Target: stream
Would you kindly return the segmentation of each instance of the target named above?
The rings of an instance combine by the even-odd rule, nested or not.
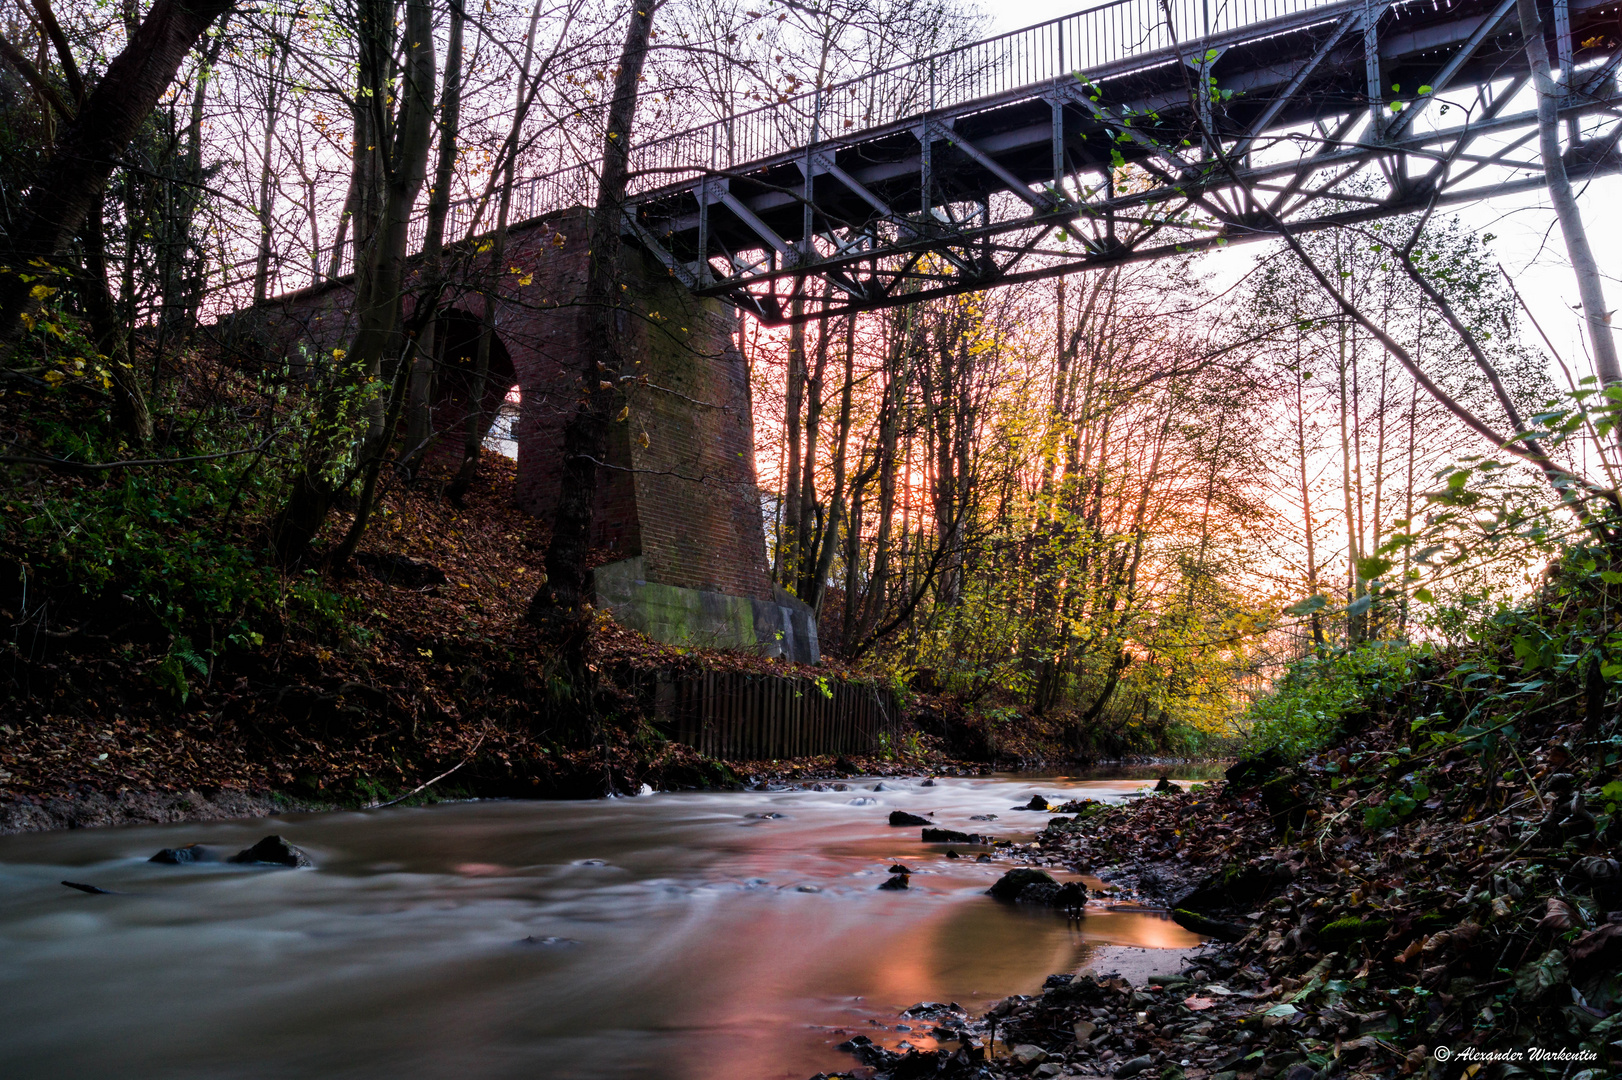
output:
[[[797,1080],[854,1064],[833,1046],[858,1032],[895,1047],[901,1010],[920,1001],[958,1001],[977,1014],[1007,994],[1038,992],[1047,973],[1073,970],[1096,943],[1176,948],[1199,940],[1158,912],[1094,908],[1078,929],[1054,911],[1001,904],[983,893],[1010,864],[975,862],[976,847],[920,843],[920,829],[888,827],[891,809],[930,814],[943,827],[1027,841],[1050,816],[1010,809],[1032,797],[1121,799],[1148,786],[1145,780],[1001,776],[971,779],[847,781],[850,790],[663,794],[583,802],[476,802],[362,812],[285,815],[263,820],[0,836],[0,1073],[7,1077],[231,1077]],[[276,832],[310,853],[315,870],[150,864],[156,850],[196,842],[236,850]],[[878,890],[897,860],[916,870],[907,891]],[[92,896],[60,886],[62,878],[119,892]]]

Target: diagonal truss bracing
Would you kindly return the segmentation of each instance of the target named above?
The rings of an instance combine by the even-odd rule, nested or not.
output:
[[[693,291],[725,299],[770,323],[871,309],[1081,270],[1172,256],[1275,235],[1275,218],[1294,229],[1324,228],[1542,187],[1535,114],[1514,0],[1112,0],[1069,16],[864,75],[681,132],[636,143],[624,231]],[[1538,0],[1560,78],[1568,171],[1577,179],[1622,170],[1621,0]],[[534,218],[593,201],[597,168],[590,162],[521,182],[514,190],[514,219]],[[449,234],[472,231],[482,203],[452,205]]]
[[[975,46],[994,45],[1043,77],[977,97],[969,96],[984,71],[938,88],[933,81],[962,67],[959,50],[912,64],[913,102],[950,101],[828,139],[817,133],[840,128],[839,86],[810,95],[810,137],[754,161],[715,165],[716,125],[676,138],[694,147],[710,137],[709,164],[682,164],[669,148],[640,155],[668,175],[688,167],[694,177],[635,194],[626,230],[695,291],[727,299],[772,323],[785,322],[795,297],[805,318],[870,309],[1085,269],[1170,256],[1274,235],[1273,214],[1293,228],[1313,229],[1536,188],[1544,179],[1534,151],[1535,107],[1523,94],[1527,69],[1513,0],[1361,0],[1314,6],[1307,0],[1237,0],[1267,8],[1217,9],[1238,26],[1174,25],[1185,4],[1125,0]],[[1616,77],[1622,14],[1618,0],[1549,0],[1544,15],[1562,75],[1569,166],[1577,177],[1618,169],[1621,96]],[[1117,56],[1082,69],[1066,61],[1099,53],[1095,32],[1082,49],[1073,38],[1100,12],[1114,22]],[[1138,48],[1129,47],[1126,9],[1137,13]],[[1271,17],[1240,21],[1247,10]],[[1051,49],[1044,64],[1028,57]]]

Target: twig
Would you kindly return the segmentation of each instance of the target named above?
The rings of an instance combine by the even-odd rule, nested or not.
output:
[[[1541,812],[1548,813],[1548,807],[1533,778],[1531,773],[1524,760],[1515,746],[1511,743],[1510,748],[1528,781],[1529,786]]]
[[[445,772],[427,781],[405,794],[386,802],[370,804],[365,809],[380,809],[395,805],[420,793],[432,785],[450,776],[468,763],[477,752],[484,740],[486,732],[482,734],[472,750],[462,761]]]
[[[166,466],[236,457],[255,452],[261,449],[280,433],[279,429],[255,446],[244,449],[205,455],[171,458],[134,459],[101,463],[87,463],[51,457],[0,455],[0,464],[25,464],[87,472],[103,471],[115,469],[156,466]]]

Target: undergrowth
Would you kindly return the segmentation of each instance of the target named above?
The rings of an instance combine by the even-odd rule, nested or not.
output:
[[[1429,653],[1428,647],[1394,643],[1375,643],[1348,649],[1309,655],[1291,664],[1272,692],[1251,705],[1245,718],[1251,750],[1274,750],[1289,757],[1315,752],[1333,743],[1342,734],[1346,715],[1364,709],[1368,700],[1395,692],[1414,675],[1416,659]]]

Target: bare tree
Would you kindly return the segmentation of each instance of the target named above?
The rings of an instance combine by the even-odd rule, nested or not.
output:
[[[41,284],[99,206],[103,188],[119,157],[171,83],[190,50],[214,20],[231,9],[234,0],[158,0],[94,88],[69,107],[71,115],[64,116],[47,163],[32,185],[23,206],[22,217],[0,269],[0,363],[7,361],[23,329],[39,311],[52,286]],[[128,359],[114,353],[111,371],[126,431],[141,443],[151,436],[151,424],[144,397]],[[54,36],[71,87],[84,87],[59,29]],[[48,27],[56,24],[46,0],[37,0],[36,7]],[[108,298],[104,265],[99,287],[92,283],[98,305]]]
[[[271,528],[278,557],[289,562],[302,560],[325,520],[344,478],[334,464],[349,436],[334,420],[343,393],[362,393],[382,375],[385,355],[397,357],[396,384],[408,366],[400,333],[409,218],[423,182],[432,131],[435,73],[432,10],[428,0],[407,0],[403,42],[405,63],[397,85],[394,75],[395,0],[360,0],[357,33],[358,68],[356,157],[354,163],[355,237],[358,256],[355,289],[359,325],[347,351],[334,361],[333,388],[323,406],[324,429],[313,433],[288,499]],[[361,456],[363,461],[384,452],[392,437],[389,402],[403,393],[403,384],[386,396],[373,394],[367,406],[371,421]]]
[[[583,303],[590,330],[576,375],[583,397],[564,426],[562,480],[557,511],[545,557],[547,580],[530,603],[531,618],[545,621],[555,613],[571,618],[589,598],[590,571],[586,567],[594,512],[599,463],[604,460],[608,429],[618,397],[617,377],[626,367],[617,313],[621,305],[618,286],[622,215],[630,176],[630,143],[654,17],[660,5],[649,0],[630,0],[629,19],[606,118],[601,172],[591,226],[590,251]]]
[[[1561,92],[1552,74],[1543,27],[1535,0],[1517,0],[1517,9],[1537,101],[1539,144],[1549,196],[1559,223],[1575,277],[1594,355],[1595,372],[1604,386],[1622,382],[1622,362],[1618,359],[1610,312],[1605,302],[1601,276],[1589,242],[1567,171],[1560,140],[1558,110]]]

